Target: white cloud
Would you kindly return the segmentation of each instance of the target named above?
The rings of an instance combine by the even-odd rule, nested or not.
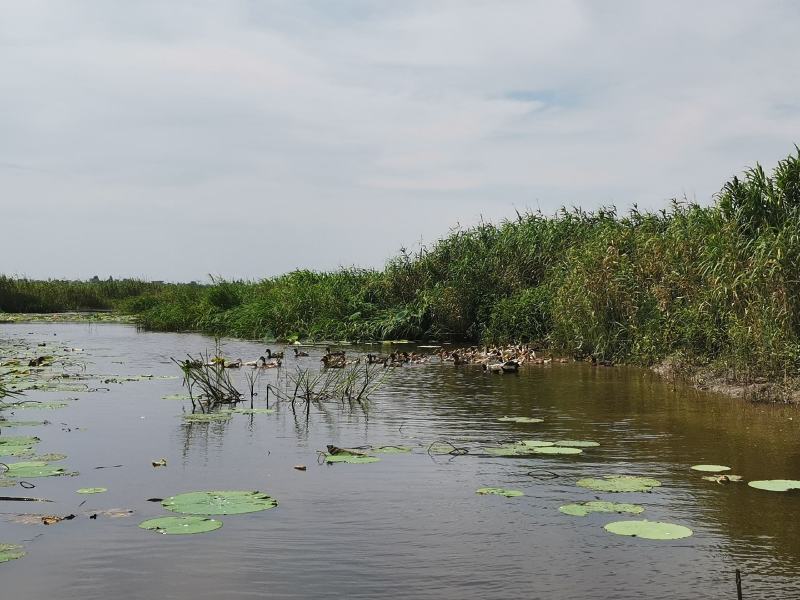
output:
[[[0,271],[41,276],[142,275],[154,278],[193,279],[208,272],[254,277],[298,267],[332,268],[340,264],[379,265],[400,246],[444,235],[452,224],[514,215],[514,206],[554,211],[563,203],[590,208],[609,203],[658,207],[683,192],[705,203],[729,176],[757,160],[770,165],[792,150],[800,129],[800,82],[792,75],[800,45],[795,29],[800,11],[793,3],[706,2],[702,3],[453,1],[429,2],[122,2],[55,0],[5,3],[0,7],[0,190]]]

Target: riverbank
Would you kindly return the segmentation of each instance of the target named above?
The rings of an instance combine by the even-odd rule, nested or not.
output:
[[[770,177],[758,166],[725,184],[711,207],[674,201],[668,209],[650,214],[634,209],[621,216],[612,208],[590,212],[565,209],[551,218],[537,213],[518,214],[515,220],[457,231],[416,253],[403,252],[389,261],[383,270],[347,269],[326,273],[299,271],[257,281],[212,280],[210,285],[149,283],[133,280],[82,282],[38,281],[0,277],[0,310],[37,311],[45,305],[61,310],[108,308],[133,316],[140,327],[156,331],[193,331],[251,339],[272,338],[290,342],[300,339],[364,341],[406,339],[477,343],[525,342],[546,352],[613,363],[625,362],[650,367],[669,361],[727,374],[724,379],[751,385],[756,381],[788,381],[800,377],[800,196],[800,151],[781,161]]]

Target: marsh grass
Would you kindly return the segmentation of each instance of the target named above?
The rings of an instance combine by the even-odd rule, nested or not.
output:
[[[414,253],[402,251],[381,270],[345,269],[329,273],[298,271],[256,282],[213,280],[211,285],[149,285],[133,283],[96,289],[56,283],[0,279],[0,307],[9,310],[5,290],[12,289],[15,306],[28,311],[33,306],[63,306],[89,303],[80,293],[99,293],[97,303],[137,313],[140,326],[152,330],[191,330],[249,338],[367,340],[396,339],[483,342],[526,342],[579,357],[650,365],[665,360],[712,366],[731,380],[749,380],[761,376],[786,379],[800,376],[800,149],[767,174],[758,165],[725,184],[710,207],[679,200],[657,213],[633,209],[622,215],[612,206],[592,212],[563,209],[551,218],[538,213],[517,214],[516,219],[455,230],[441,240]]]

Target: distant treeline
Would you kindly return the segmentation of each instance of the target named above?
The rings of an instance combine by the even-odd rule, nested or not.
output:
[[[403,252],[380,270],[347,269],[329,273],[298,271],[256,282],[214,280],[210,285],[172,285],[127,281],[83,283],[0,279],[0,309],[8,311],[54,311],[81,308],[113,308],[138,315],[138,322],[147,329],[169,331],[194,330],[249,338],[378,340],[402,338],[484,342],[532,342],[562,353],[649,364],[671,357],[719,365],[752,373],[800,375],[800,150],[779,163],[770,177],[758,165],[723,186],[712,207],[674,201],[669,208],[655,213],[632,210],[621,216],[612,208],[589,212],[563,209],[556,217],[527,213],[514,220],[457,231],[414,254]]]

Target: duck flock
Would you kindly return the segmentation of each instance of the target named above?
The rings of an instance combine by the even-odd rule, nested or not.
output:
[[[342,368],[363,363],[370,365],[381,365],[386,368],[431,363],[481,366],[487,373],[516,373],[523,364],[534,364],[567,363],[571,360],[563,357],[539,356],[532,347],[524,345],[508,345],[504,346],[476,346],[447,349],[441,346],[421,346],[419,350],[426,349],[430,352],[412,351],[395,351],[387,354],[373,353],[362,354],[341,349],[333,350],[329,347],[325,347],[325,352],[320,359],[323,368],[328,369]],[[228,362],[223,357],[216,357],[210,361],[209,366],[214,364],[230,368],[248,367],[265,369],[270,368],[278,368],[282,366],[286,351],[274,352],[268,348],[258,359],[249,361],[237,360]],[[292,352],[296,361],[310,356],[308,352],[293,347]]]

